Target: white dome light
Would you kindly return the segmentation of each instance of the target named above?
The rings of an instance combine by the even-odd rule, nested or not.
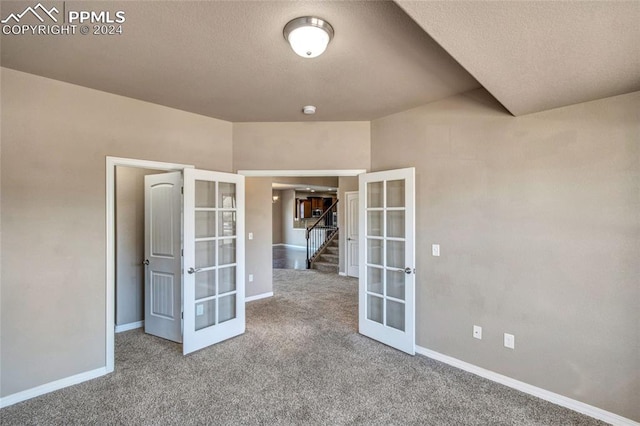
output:
[[[325,51],[329,41],[329,36],[323,29],[316,27],[301,27],[292,31],[289,35],[288,41],[296,54],[305,58],[313,58],[318,56]]]
[[[289,22],[284,28],[284,36],[290,44],[295,53],[304,58],[314,58],[322,54],[326,49],[328,44],[332,38],[334,33],[333,29],[329,23],[319,18],[311,17],[300,17]]]

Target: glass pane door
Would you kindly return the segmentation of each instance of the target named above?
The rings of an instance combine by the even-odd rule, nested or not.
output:
[[[414,246],[414,168],[366,174],[360,176],[361,247],[366,248],[361,251],[360,272],[360,332],[375,339],[409,353],[414,354],[414,267],[415,263]]]
[[[244,313],[244,245],[243,232],[244,178],[238,175],[190,169],[186,169],[184,189],[184,338],[183,353],[188,353],[237,335],[243,333],[245,328]]]

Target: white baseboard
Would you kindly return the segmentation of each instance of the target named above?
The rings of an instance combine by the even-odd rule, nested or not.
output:
[[[504,385],[539,398],[572,410],[617,426],[640,426],[638,422],[590,405],[544,389],[517,380],[440,353],[415,345],[416,354],[417,353],[452,366]]]
[[[339,276],[343,276],[345,277],[348,275],[344,272],[339,272],[338,274]]]
[[[104,375],[108,373],[106,367],[102,367],[97,369],[74,375],[42,385],[23,391],[0,398],[0,409],[32,398],[61,389],[70,386],[84,382]]]
[[[291,244],[280,243],[276,244],[273,244],[273,246],[278,246],[290,248],[295,249],[306,250],[306,246],[293,245]]]
[[[115,333],[118,333],[144,327],[144,319],[143,321],[139,321],[115,326]]]
[[[245,303],[248,302],[254,301],[266,298],[271,297],[274,295],[273,292],[266,292],[268,293],[264,293],[248,297],[245,298]]]

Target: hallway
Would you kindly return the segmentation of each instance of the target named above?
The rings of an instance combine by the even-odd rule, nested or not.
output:
[[[273,251],[273,269],[306,269],[306,248],[296,248],[288,246],[278,245],[274,245],[272,249]]]

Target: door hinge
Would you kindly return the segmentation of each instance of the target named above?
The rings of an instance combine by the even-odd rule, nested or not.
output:
[[[181,249],[181,256],[184,256],[184,251],[185,250]]]
[[[184,187],[181,187],[181,194],[184,194]]]
[[[184,319],[184,312],[181,312],[181,319]]]

